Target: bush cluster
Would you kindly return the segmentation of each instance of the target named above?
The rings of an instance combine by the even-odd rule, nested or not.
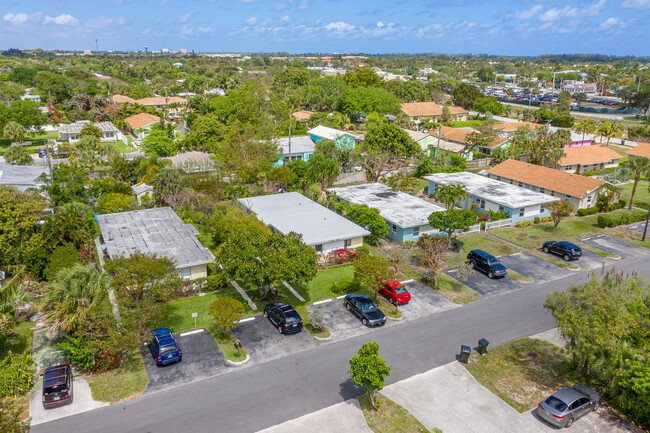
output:
[[[331,288],[331,291],[336,294],[339,295],[354,293],[362,293],[367,291],[367,287],[357,279],[352,279],[348,278],[346,279],[342,279],[334,282]]]
[[[549,216],[545,216],[541,218],[541,222],[549,222],[553,221],[553,220],[552,216],[548,215]]]
[[[609,215],[599,215],[597,223],[600,228],[613,227],[620,226],[618,225],[628,224],[645,220],[646,216],[641,213],[637,213],[633,214]]]
[[[580,209],[577,211],[577,215],[580,216],[586,216],[595,214],[599,212],[599,208],[597,207],[587,207],[589,208]]]
[[[522,228],[527,227],[533,224],[533,222],[529,220],[527,220],[517,221],[516,226],[518,228]]]
[[[14,354],[10,352],[0,363],[0,398],[11,396],[13,397],[22,396],[28,393],[31,387],[35,371],[34,360],[28,353],[20,354]]]

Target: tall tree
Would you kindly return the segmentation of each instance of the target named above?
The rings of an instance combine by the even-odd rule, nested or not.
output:
[[[355,271],[354,278],[373,289],[376,299],[378,296],[378,292],[386,281],[393,277],[393,267],[390,261],[384,257],[375,256],[367,253],[361,255],[354,263],[354,269]]]
[[[397,170],[409,164],[413,156],[420,152],[420,148],[405,132],[394,125],[383,125],[379,127],[370,129],[367,134],[363,144],[359,145],[357,149],[360,163],[366,172],[367,179],[372,182],[377,182],[380,177],[391,171]]]
[[[572,203],[565,201],[561,200],[557,200],[549,203],[545,203],[542,207],[550,211],[554,223],[553,230],[556,230],[560,222],[565,218],[571,215],[574,211],[574,207]]]
[[[635,195],[639,180],[643,177],[650,178],[650,161],[648,158],[640,157],[634,157],[629,159],[623,164],[625,168],[629,171],[633,178],[634,182],[630,198],[630,201],[628,209],[632,210]]]
[[[435,193],[435,197],[438,201],[443,203],[447,209],[453,208],[459,200],[466,199],[468,194],[464,186],[458,184],[456,185],[441,185],[436,188]]]
[[[349,361],[350,367],[349,373],[354,383],[358,386],[365,386],[367,394],[374,409],[379,406],[375,398],[375,392],[383,390],[385,378],[390,375],[391,369],[379,355],[379,344],[375,342],[367,342],[358,350],[357,355],[353,356]]]
[[[26,132],[24,127],[18,123],[14,121],[10,121],[6,123],[3,129],[3,136],[17,142],[22,142],[24,138]]]
[[[468,230],[470,226],[476,223],[476,215],[471,209],[447,209],[449,210],[438,212],[433,212],[428,218],[429,223],[433,229],[434,228],[446,233],[448,240],[448,245],[451,246],[451,240],[455,232],[459,231],[463,232]]]
[[[434,286],[437,287],[438,283],[437,274],[447,266],[444,260],[444,253],[448,247],[446,240],[442,237],[423,234],[418,240],[417,244],[419,248],[419,258],[421,264],[432,272]]]

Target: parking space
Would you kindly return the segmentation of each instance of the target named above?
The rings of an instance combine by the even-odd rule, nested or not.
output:
[[[324,315],[325,324],[330,331],[333,339],[348,338],[376,331],[387,326],[391,326],[393,323],[389,318],[383,326],[371,327],[364,326],[359,318],[353,313],[349,311],[344,307],[342,299],[334,299],[334,300],[314,305],[314,304],[307,307],[310,311],[317,307]]]
[[[608,407],[602,406],[596,412],[592,412],[579,419],[571,426],[570,431],[580,433],[643,433],[643,430],[637,428],[630,423],[622,419]],[[564,429],[553,426],[541,419],[533,409],[521,415],[530,421],[538,427],[542,433],[547,433],[556,432],[564,430]]]
[[[500,261],[508,268],[513,270],[532,279],[536,283],[551,281],[568,275],[571,271],[567,269],[557,266],[543,259],[530,254],[521,252],[516,254],[500,257]]]
[[[452,302],[438,293],[432,288],[417,280],[403,282],[411,295],[411,300],[409,303],[399,306],[405,321],[412,320],[423,317],[436,313],[461,306]]]
[[[157,366],[148,347],[143,346],[141,350],[148,377],[148,384],[144,394],[153,393],[200,380],[218,374],[227,368],[225,358],[214,339],[208,331],[202,328],[196,330],[174,335],[181,348],[183,353],[182,361],[162,366]]]
[[[475,271],[474,275],[470,276],[467,280],[462,282],[465,285],[478,292],[485,297],[489,297],[496,296],[515,291],[521,288],[521,284],[508,276],[501,278],[490,279],[487,275],[479,271]],[[453,268],[446,271],[447,274],[455,278],[457,268]],[[501,261],[502,257],[499,258]]]
[[[601,268],[603,266],[603,262],[605,264],[611,263],[612,259],[608,259],[585,249],[582,249],[583,255],[576,261],[572,262],[580,267],[584,271],[588,271]]]
[[[637,245],[619,239],[604,235],[597,235],[581,239],[580,240],[581,242],[618,256],[623,259],[644,254],[649,250]]]
[[[641,234],[643,234],[645,227],[645,222],[641,222],[637,223],[631,224],[625,227],[627,229],[635,232]]]
[[[248,351],[251,360],[258,360],[262,359],[267,360],[279,358],[289,354],[308,349],[319,344],[315,339],[311,338],[308,332],[304,330],[298,333],[285,335],[280,333],[267,318],[260,316],[256,316],[251,320],[247,320],[240,323],[234,331],[235,335]]]

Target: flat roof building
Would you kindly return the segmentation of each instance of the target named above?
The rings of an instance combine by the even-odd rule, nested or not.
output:
[[[291,232],[301,234],[304,243],[315,248],[317,252],[324,253],[343,248],[355,248],[363,245],[363,237],[369,235],[369,231],[362,228],[338,214],[296,192],[286,193],[244,198],[238,200],[248,211],[252,212],[265,224],[275,231],[285,235]]]
[[[96,216],[100,229],[108,258],[127,257],[137,251],[144,254],[151,255],[155,254],[172,259],[175,263],[184,279],[189,280],[207,277],[207,264],[214,262],[214,255],[200,243],[196,236],[200,234],[193,225],[184,223],[171,207],[164,207],[98,215]]]
[[[396,192],[386,185],[379,183],[371,183],[330,189],[329,191],[337,194],[340,199],[352,204],[366,205],[371,208],[378,209],[381,217],[386,221],[389,227],[389,233],[388,238],[401,242],[419,239],[420,234],[433,234],[438,232],[429,225],[428,218],[431,213],[446,210],[440,206],[403,192]]]

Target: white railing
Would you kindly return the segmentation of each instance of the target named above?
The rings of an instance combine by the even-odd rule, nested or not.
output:
[[[491,229],[504,227],[508,227],[512,225],[512,219],[510,218],[501,220],[487,222],[486,225],[485,230],[489,230]]]
[[[453,234],[457,236],[475,233],[480,233],[481,229],[481,225],[480,223],[469,227],[467,231],[457,230]]]

